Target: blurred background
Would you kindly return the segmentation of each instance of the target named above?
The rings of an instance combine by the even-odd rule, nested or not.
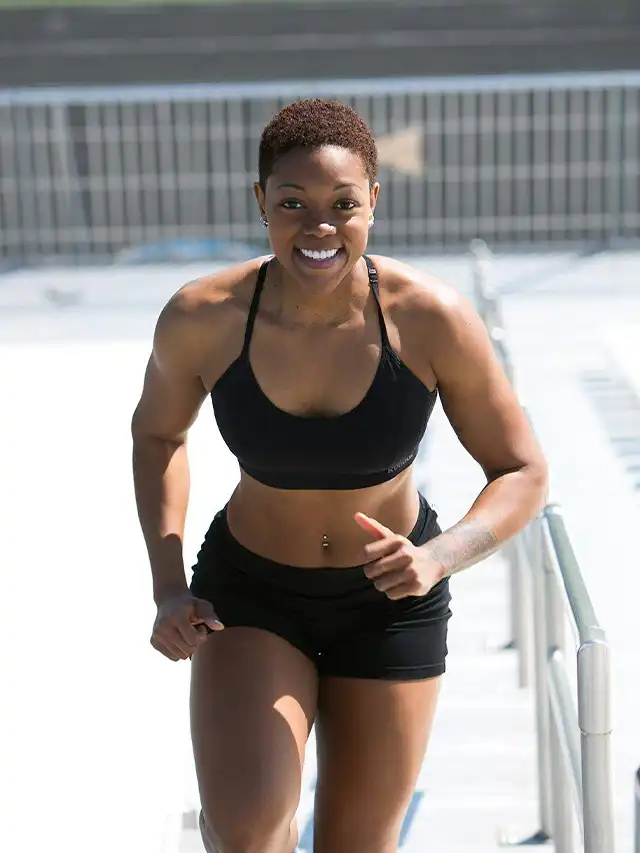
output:
[[[233,0],[193,3],[0,0],[0,671],[2,686],[0,850],[30,853],[55,846],[70,853],[191,853],[202,850],[194,824],[198,803],[188,737],[188,666],[171,666],[147,645],[154,614],[145,550],[137,525],[131,482],[129,423],[141,386],[155,320],[166,299],[187,280],[269,250],[252,193],[260,131],[276,110],[298,97],[334,96],[352,105],[371,126],[379,145],[382,188],[370,245],[440,275],[475,301],[551,463],[552,499],[561,506],[562,527],[542,527],[543,552],[529,531],[504,553],[456,579],[449,670],[432,745],[404,830],[402,850],[487,853],[509,843],[546,841],[559,852],[640,853],[639,787],[633,780],[640,761],[640,652],[637,639],[639,593],[636,535],[640,514],[640,7],[636,0]],[[438,408],[416,468],[417,481],[446,524],[456,523],[483,484]],[[214,512],[226,501],[239,476],[206,404],[191,438],[192,496],[185,548],[188,567]],[[301,851],[310,851],[315,763],[310,749],[300,809]],[[556,632],[544,598],[569,615]],[[562,650],[567,691],[557,686],[557,651]]]

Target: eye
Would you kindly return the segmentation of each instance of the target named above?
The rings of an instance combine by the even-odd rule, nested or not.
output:
[[[297,210],[302,208],[302,204],[299,200],[295,199],[286,199],[280,204],[284,209],[291,210]]]
[[[341,199],[336,202],[336,206],[342,210],[352,210],[358,206],[356,202],[352,200],[348,199]]]

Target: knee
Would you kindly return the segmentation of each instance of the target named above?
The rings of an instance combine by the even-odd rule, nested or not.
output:
[[[297,842],[292,826],[294,815],[276,815],[260,814],[260,810],[247,809],[245,813],[234,815],[219,815],[200,812],[200,830],[207,853],[293,853]]]

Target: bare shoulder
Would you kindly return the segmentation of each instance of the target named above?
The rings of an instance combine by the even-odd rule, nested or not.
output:
[[[402,349],[411,353],[418,352],[432,360],[439,353],[443,353],[457,347],[464,339],[484,332],[483,324],[471,302],[453,286],[428,272],[410,264],[383,256],[375,256],[371,257],[378,271],[383,308],[399,334]]]
[[[169,300],[160,312],[154,336],[154,351],[156,362],[170,370],[193,372],[194,368],[200,375],[210,369],[212,357],[216,361],[219,354],[224,360],[224,352],[235,345],[239,336],[243,334],[259,268],[265,258],[257,258],[186,283]]]
[[[443,320],[470,305],[467,299],[454,287],[426,270],[402,261],[384,256],[371,256],[378,273],[384,308],[394,313],[420,316],[422,321],[430,317]]]
[[[207,324],[213,319],[230,320],[235,313],[246,315],[251,299],[258,271],[264,258],[257,258],[242,264],[237,264],[208,276],[201,277],[182,286],[170,299],[161,312],[159,322],[167,327],[188,325],[193,332],[199,324]]]

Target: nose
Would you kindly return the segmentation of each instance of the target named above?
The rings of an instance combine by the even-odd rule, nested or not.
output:
[[[327,222],[316,219],[317,220],[311,220],[306,222],[304,227],[305,235],[312,236],[321,237],[334,235],[337,230],[335,226]]]

